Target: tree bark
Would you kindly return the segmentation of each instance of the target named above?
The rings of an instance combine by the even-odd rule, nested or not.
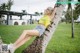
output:
[[[62,5],[56,8],[59,8],[57,9],[55,17],[52,21],[54,23],[50,24],[52,25],[48,27],[47,30],[45,30],[44,34],[40,37],[36,37],[36,38],[32,43],[31,45],[30,45],[21,52],[24,53],[45,53],[46,48],[51,38],[55,31],[56,27],[57,27],[60,20],[61,20],[60,16],[61,17],[63,12],[64,6]]]

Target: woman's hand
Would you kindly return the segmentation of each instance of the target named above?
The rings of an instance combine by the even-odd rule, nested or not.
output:
[[[54,7],[53,10],[51,17],[51,20],[54,18],[57,8],[58,7]]]

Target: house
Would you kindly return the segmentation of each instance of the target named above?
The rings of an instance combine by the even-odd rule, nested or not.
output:
[[[73,22],[80,23],[80,14],[77,20],[73,20],[75,21]]]
[[[0,11],[0,15],[4,15],[5,16],[0,18],[0,23],[6,25],[26,25],[30,23],[31,25],[32,21],[32,17],[34,16],[38,16],[34,14],[31,14],[23,12],[19,12],[7,11]],[[16,19],[13,18],[16,17]],[[28,19],[26,19],[26,18],[30,18]],[[25,18],[24,20],[23,18],[24,18]]]

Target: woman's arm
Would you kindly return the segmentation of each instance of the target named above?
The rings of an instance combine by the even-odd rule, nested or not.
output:
[[[53,19],[57,10],[57,7],[54,7],[53,10],[51,17],[51,21]]]

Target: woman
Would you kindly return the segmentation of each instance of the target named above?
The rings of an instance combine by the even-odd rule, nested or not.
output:
[[[44,16],[39,20],[39,24],[36,26],[36,28],[32,30],[24,30],[23,33],[20,35],[20,37],[17,39],[17,41],[14,43],[13,44],[10,44],[8,45],[8,49],[11,53],[14,53],[14,51],[34,36],[41,36],[45,30],[45,28],[47,28],[49,24],[50,25],[50,22],[52,18],[54,17],[55,14],[56,8],[53,9],[54,8],[48,7],[47,9],[45,9],[45,11],[44,11]],[[53,12],[54,11],[54,12]],[[53,17],[52,16],[53,16]]]

